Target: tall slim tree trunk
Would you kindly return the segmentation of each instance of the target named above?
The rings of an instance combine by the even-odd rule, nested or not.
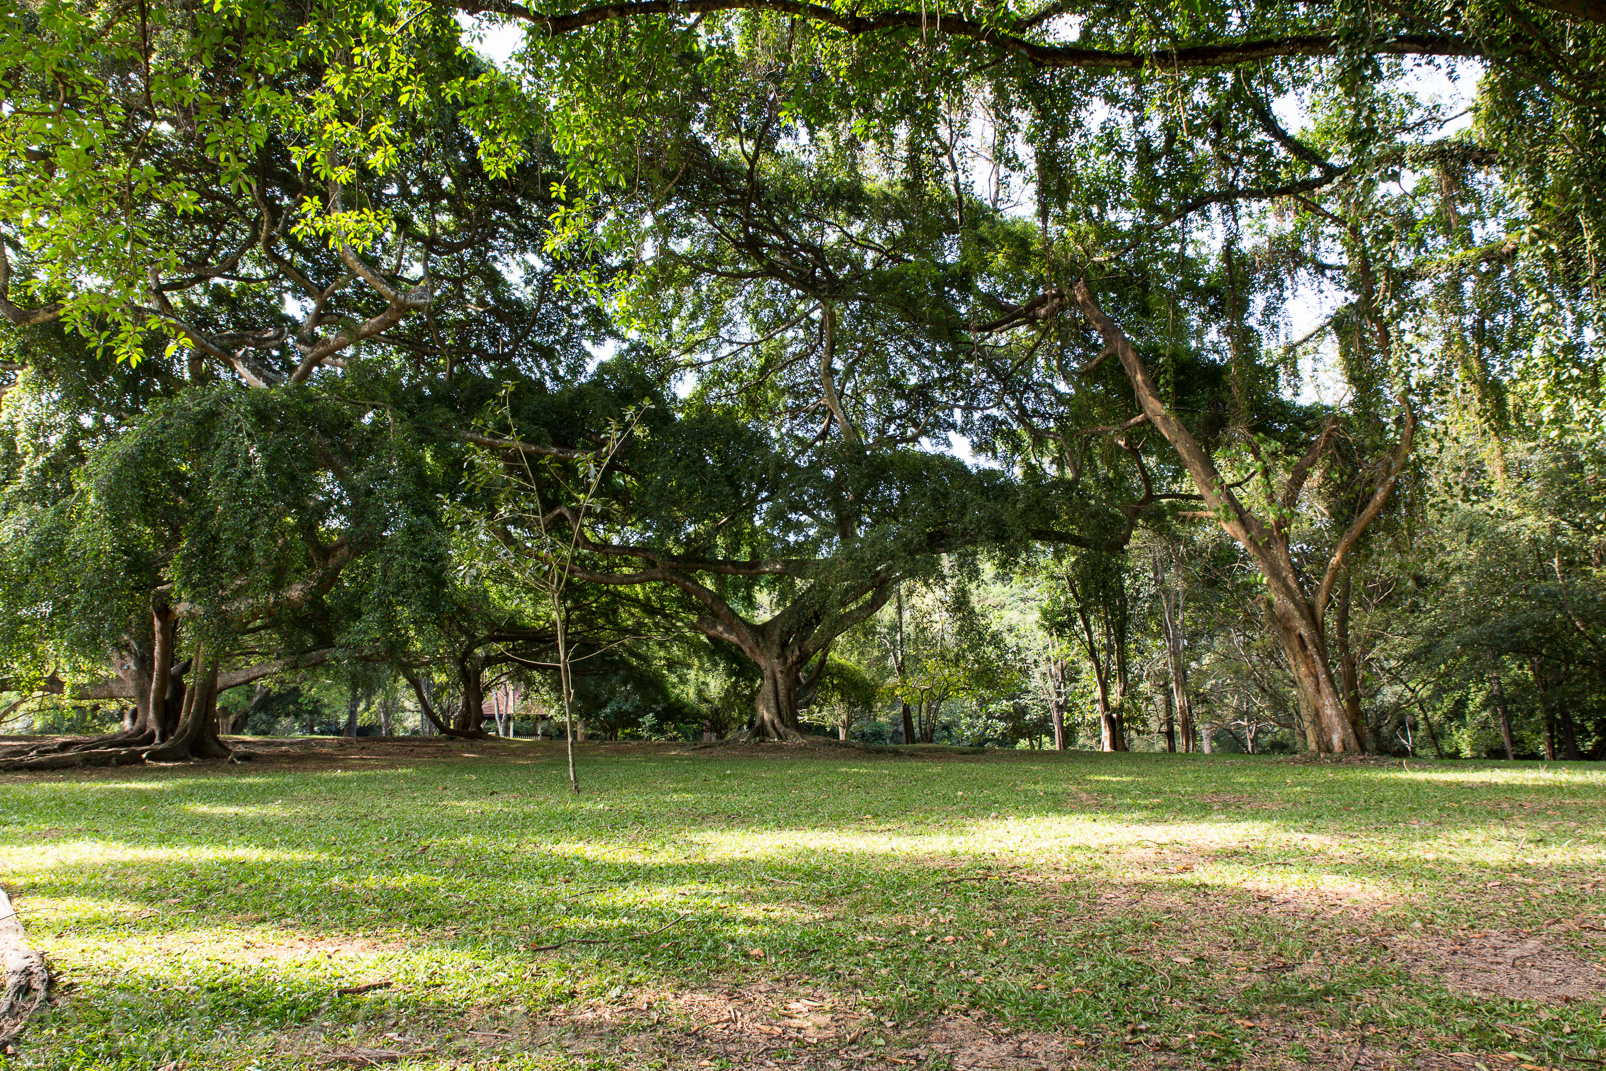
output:
[[[1049,669],[1051,696],[1050,702],[1054,747],[1056,751],[1065,751],[1068,747],[1065,719],[1066,707],[1066,696],[1065,683],[1066,663],[1061,659],[1053,659]]]
[[[902,596],[902,582],[897,585],[895,596],[896,602],[896,638],[895,665],[901,692],[906,683],[905,640],[904,619],[904,604]],[[906,699],[900,698],[901,727],[903,744],[908,745],[917,742],[912,711]]]
[[[1530,660],[1530,668],[1539,697],[1543,731],[1544,758],[1549,761],[1554,761],[1557,756],[1555,727],[1552,715],[1547,676],[1544,671],[1542,660],[1536,657]]]
[[[1158,695],[1161,705],[1161,722],[1166,743],[1166,748],[1169,753],[1176,753],[1177,746],[1176,724],[1173,709],[1173,700],[1169,679],[1163,688],[1158,689]]]
[[[1154,560],[1154,575],[1161,602],[1163,631],[1166,644],[1169,695],[1168,710],[1174,709],[1182,739],[1182,749],[1186,754],[1195,751],[1194,728],[1190,698],[1188,693],[1182,594],[1178,592],[1174,605],[1166,590],[1163,571],[1157,553]]]
[[[1101,730],[1101,751],[1112,752],[1126,750],[1124,734],[1110,703],[1110,668],[1108,655],[1101,655],[1100,645],[1095,637],[1091,617],[1086,607],[1079,600],[1077,610],[1082,627],[1085,646],[1095,677],[1097,707]]]
[[[165,742],[171,735],[174,719],[169,716],[170,676],[173,661],[174,621],[166,594],[159,592],[152,599],[152,628],[153,636],[150,692],[145,713],[150,722],[146,727],[158,743]]]
[[[1440,743],[1438,736],[1426,711],[1425,705],[1419,697],[1416,701],[1420,714],[1422,723],[1429,733],[1430,741],[1438,758],[1443,759],[1446,755]]]
[[[1514,737],[1510,712],[1505,700],[1500,676],[1496,673],[1490,675],[1490,680],[1499,729],[1508,760],[1515,760]]]
[[[1343,699],[1346,715],[1363,750],[1370,753],[1377,750],[1375,741],[1363,713],[1360,698],[1359,665],[1350,642],[1349,623],[1352,581],[1349,569],[1345,567],[1339,582],[1334,620],[1334,638],[1342,685]]]
[[[343,728],[343,735],[349,739],[355,739],[357,735],[358,720],[359,694],[354,684],[349,690],[347,714]]]

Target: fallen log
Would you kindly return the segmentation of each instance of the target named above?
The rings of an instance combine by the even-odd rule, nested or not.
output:
[[[50,981],[48,968],[42,955],[28,946],[20,920],[4,890],[0,888],[0,969],[4,978],[4,989],[0,996],[0,1052],[8,1051],[10,1042],[20,1034],[29,1019],[46,1003]]]

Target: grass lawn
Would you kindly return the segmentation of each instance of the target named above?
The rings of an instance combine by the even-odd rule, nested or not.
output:
[[[1606,1051],[1606,769],[1524,763],[1317,763],[1237,757],[1015,753],[909,755],[812,750],[592,744],[581,752],[583,796],[568,795],[560,745],[327,742],[251,764],[0,777],[0,880],[59,979],[58,1001],[21,1036],[5,1068],[437,1068],[1290,1067],[1601,1068]]]

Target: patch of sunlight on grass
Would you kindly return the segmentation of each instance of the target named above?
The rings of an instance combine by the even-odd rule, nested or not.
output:
[[[135,848],[113,843],[90,841],[57,841],[29,846],[22,859],[9,855],[0,858],[6,874],[13,876],[47,873],[71,867],[96,867],[110,863],[135,863],[158,864],[217,862],[306,864],[326,861],[328,856],[322,853],[295,852],[261,847],[212,847],[192,846],[161,848]]]
[[[114,780],[73,783],[55,782],[50,787],[71,791],[74,796],[83,793],[100,793],[116,791],[134,791],[163,792],[172,791],[185,785],[185,781],[181,779],[167,780]],[[241,778],[235,783],[244,783],[249,779]],[[257,778],[259,782],[265,779]]]
[[[1374,775],[1390,779],[1408,779],[1432,782],[1490,785],[1527,786],[1550,783],[1592,783],[1606,785],[1606,773],[1596,769],[1531,764],[1519,762],[1510,766],[1474,768],[1440,767],[1377,771]]]
[[[273,818],[277,819],[290,818],[293,812],[281,803],[248,805],[233,805],[186,803],[182,809],[189,813],[225,817]]]
[[[1533,930],[1535,919],[1605,913],[1606,837],[1576,827],[1606,816],[1606,776],[1552,767],[1326,765],[1232,758],[1082,755],[843,762],[646,750],[584,753],[587,796],[572,800],[552,754],[467,764],[445,743],[439,761],[375,770],[148,771],[116,782],[47,780],[0,785],[0,878],[19,878],[19,909],[72,995],[25,1038],[24,1060],[41,1071],[182,1067],[189,1071],[293,1071],[360,1062],[362,1052],[416,1051],[383,1066],[412,1069],[482,1065],[550,1071],[720,1066],[723,1045],[794,997],[836,1004],[841,1045],[854,1023],[877,1023],[888,1054],[976,1013],[996,1035],[1076,1037],[1094,1066],[1125,1066],[1135,1034],[1218,1042],[1175,1067],[1240,1066],[1256,1044],[1291,1068],[1322,1061],[1272,1044],[1330,1028],[1384,1053],[1391,1037],[1443,1051],[1489,1052],[1511,1044],[1496,1022],[1556,1035],[1555,1052],[1606,1052],[1606,1018],[1598,1000],[1570,1003],[1447,989],[1465,933]],[[1598,961],[1597,931],[1584,925],[1547,929],[1546,947]],[[638,1061],[617,1043],[638,1031],[687,1060]],[[1423,1066],[1415,1048],[1400,1053],[1392,1066]],[[563,1046],[590,1037],[598,1047],[587,1055]]]
[[[92,923],[102,919],[126,919],[148,909],[148,905],[120,899],[66,896],[47,896],[29,895],[23,901],[28,918],[43,921],[69,919],[77,923]]]
[[[572,841],[546,846],[552,853],[591,862],[643,865],[669,857],[714,863],[743,861],[784,860],[795,863],[804,855],[827,857],[853,856],[896,860],[936,856],[1013,856],[1029,862],[1047,853],[1074,854],[1097,852],[1108,855],[1112,863],[1142,838],[1185,849],[1211,851],[1276,843],[1301,847],[1303,835],[1264,821],[1250,820],[1157,824],[1142,824],[1059,814],[1047,814],[999,819],[973,819],[958,829],[937,829],[927,832],[900,832],[866,827],[690,830],[677,836],[668,845],[653,840],[633,844]]]

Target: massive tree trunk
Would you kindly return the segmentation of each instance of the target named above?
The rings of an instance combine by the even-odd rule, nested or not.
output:
[[[470,654],[458,658],[457,667],[461,684],[461,702],[454,718],[452,728],[470,736],[484,736],[483,722],[485,718],[484,709],[485,703],[481,663]]]
[[[761,662],[763,677],[756,699],[753,724],[748,735],[750,739],[767,740],[798,740],[802,738],[797,706],[798,670],[782,654]]]
[[[1274,593],[1272,610],[1278,638],[1293,674],[1296,686],[1309,714],[1313,731],[1308,738],[1318,753],[1360,753],[1362,748],[1333,675],[1324,632],[1315,620],[1308,602],[1286,598],[1279,599]]]
[[[1357,754],[1363,749],[1333,676],[1323,623],[1340,572],[1361,536],[1379,516],[1408,459],[1416,424],[1415,412],[1404,404],[1404,430],[1372,496],[1339,538],[1314,593],[1307,591],[1290,549],[1287,525],[1304,485],[1321,456],[1333,427],[1333,420],[1291,471],[1269,520],[1252,514],[1214,465],[1214,461],[1170,408],[1134,344],[1099,306],[1085,280],[1073,286],[1074,301],[1105,342],[1104,354],[1118,358],[1137,399],[1143,420],[1152,425],[1169,444],[1186,469],[1205,505],[1254,561],[1268,587],[1277,634],[1292,669],[1296,685],[1318,724],[1317,751]],[[1258,459],[1258,447],[1251,438],[1245,441]]]
[[[144,757],[150,761],[178,761],[195,758],[225,758],[232,752],[221,740],[217,731],[217,705],[219,668],[217,658],[203,652],[198,646],[197,654],[190,664],[194,669],[194,682],[185,690],[183,706],[170,738],[163,744],[148,751]]]
[[[0,751],[0,770],[42,770],[225,758],[233,754],[218,735],[217,715],[218,669],[215,658],[198,669],[194,659],[166,667],[163,701],[156,705],[154,687],[144,693],[151,698],[151,708],[139,721],[146,727],[159,723],[166,726],[165,738],[158,743],[154,729],[144,727],[100,737],[22,745]],[[137,684],[146,680],[144,672],[134,671]],[[186,687],[185,674],[196,675],[196,679]],[[178,707],[169,716],[168,707]],[[130,661],[120,661],[125,668]]]

